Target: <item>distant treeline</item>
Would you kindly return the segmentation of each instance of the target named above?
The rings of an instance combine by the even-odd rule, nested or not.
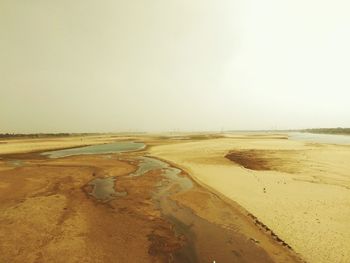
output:
[[[0,138],[37,138],[56,137],[63,137],[72,136],[87,135],[86,133],[82,134],[72,133],[47,133],[29,134],[20,134],[10,133],[6,133],[4,134],[0,134]]]
[[[321,128],[305,129],[300,131],[305,132],[321,134],[341,134],[350,135],[350,128],[342,128],[338,127],[340,128]]]

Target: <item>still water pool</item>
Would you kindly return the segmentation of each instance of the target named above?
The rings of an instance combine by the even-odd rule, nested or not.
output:
[[[86,146],[75,148],[66,149],[60,150],[50,151],[42,153],[42,155],[45,155],[51,158],[59,158],[68,156],[88,154],[100,154],[117,153],[135,151],[143,149],[145,146],[145,144],[140,142],[126,141],[122,141],[124,142],[120,142],[112,143],[87,146]]]

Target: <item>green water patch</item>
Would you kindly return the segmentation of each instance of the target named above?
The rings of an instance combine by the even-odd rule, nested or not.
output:
[[[50,151],[42,153],[42,155],[46,155],[50,158],[60,158],[64,157],[77,155],[94,154],[120,153],[141,150],[145,148],[145,144],[141,142],[125,141],[124,142],[120,142],[104,144],[85,146],[76,148],[72,148],[60,150]]]

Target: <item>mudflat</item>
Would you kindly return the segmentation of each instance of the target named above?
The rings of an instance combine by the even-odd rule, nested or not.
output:
[[[215,190],[204,186],[192,179],[192,175],[182,168],[183,164],[165,160],[169,157],[157,151],[163,147],[174,147],[183,141],[172,138],[156,136],[125,137],[106,135],[92,138],[55,138],[35,140],[9,140],[2,144],[7,146],[1,149],[0,164],[0,262],[214,262],[296,262],[302,262],[302,258],[262,222],[242,206]],[[148,147],[139,151],[116,153],[64,156],[60,158],[52,158],[41,154],[43,150],[74,147],[100,143],[114,143],[127,140],[143,141]],[[199,143],[210,142],[211,138],[191,137],[191,143]],[[233,164],[222,155],[222,159]]]

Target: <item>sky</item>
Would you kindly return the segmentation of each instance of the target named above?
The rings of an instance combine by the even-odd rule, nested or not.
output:
[[[350,2],[346,0],[187,0],[103,0],[99,1],[91,0],[0,0],[0,133],[78,132],[193,131],[274,129],[294,129],[318,127],[350,127]]]

